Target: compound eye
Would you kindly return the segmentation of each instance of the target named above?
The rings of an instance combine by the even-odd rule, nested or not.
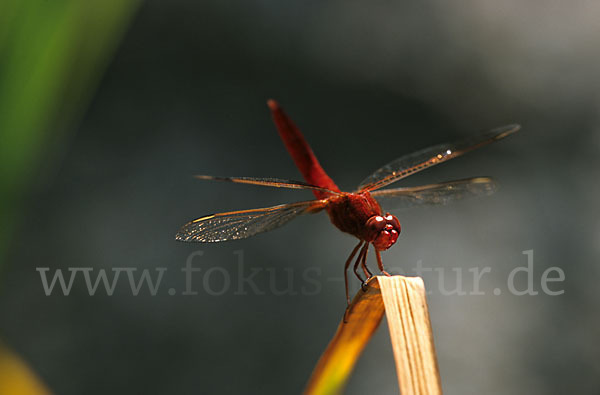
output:
[[[385,217],[386,220],[388,224],[390,224],[395,228],[400,229],[400,224],[397,218],[392,215],[388,213],[387,213]]]
[[[376,216],[372,217],[368,220],[367,225],[378,231],[385,228],[387,222],[386,221],[384,217],[380,216]]]
[[[377,236],[379,232],[385,229],[387,225],[387,222],[383,216],[376,215],[378,216],[373,216],[368,219],[366,226],[368,230],[369,236],[366,237],[373,241]]]

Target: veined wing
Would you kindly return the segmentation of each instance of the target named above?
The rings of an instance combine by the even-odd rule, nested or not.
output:
[[[491,195],[496,189],[496,185],[491,178],[483,177],[479,177],[413,187],[407,187],[392,189],[385,189],[371,192],[372,196],[382,201],[382,205],[386,208],[399,209],[422,205],[444,205],[457,200],[470,197],[483,196]]]
[[[274,187],[296,189],[309,189],[318,190],[334,194],[338,194],[340,193],[328,189],[313,185],[300,181],[289,180],[274,178],[264,178],[242,177],[220,177],[204,175],[196,175],[195,178],[206,180],[226,181],[231,182]]]
[[[430,167],[454,158],[470,151],[501,139],[519,130],[519,125],[513,124],[491,130],[482,134],[454,143],[437,145],[406,155],[395,160],[380,168],[362,182],[359,186],[359,191],[372,191],[378,189]]]
[[[301,214],[314,213],[324,208],[327,203],[327,199],[323,199],[280,205],[271,207],[214,214],[193,220],[182,227],[176,235],[176,240],[190,242],[201,242],[206,243],[242,239],[280,227]]]

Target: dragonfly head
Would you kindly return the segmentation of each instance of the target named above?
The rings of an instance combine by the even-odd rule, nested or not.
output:
[[[396,217],[388,213],[384,216],[377,215],[370,217],[366,224],[370,236],[368,241],[372,243],[377,250],[385,250],[391,247],[396,241],[401,230],[401,225]]]

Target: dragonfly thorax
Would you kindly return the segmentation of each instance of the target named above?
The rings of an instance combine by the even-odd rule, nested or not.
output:
[[[377,250],[385,250],[390,248],[396,242],[401,230],[401,226],[397,218],[388,213],[384,216],[376,215],[368,219],[366,226],[370,236],[368,241],[372,243]]]

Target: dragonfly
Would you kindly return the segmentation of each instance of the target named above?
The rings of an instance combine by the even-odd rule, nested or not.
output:
[[[243,239],[281,227],[300,215],[309,214],[325,211],[336,228],[357,238],[358,243],[351,252],[344,265],[344,273],[346,300],[350,305],[348,271],[353,261],[353,272],[363,286],[373,275],[367,265],[367,256],[370,246],[373,246],[378,268],[382,274],[389,276],[383,265],[381,253],[395,244],[402,229],[398,217],[383,211],[378,200],[388,202],[396,208],[403,208],[424,205],[443,205],[462,198],[491,195],[496,189],[494,181],[488,177],[476,177],[418,186],[393,188],[384,188],[419,172],[504,138],[518,131],[521,126],[514,124],[500,127],[456,142],[436,145],[398,158],[381,167],[361,182],[354,192],[343,192],[325,172],[299,129],[276,101],[268,100],[268,105],[279,134],[305,181],[298,181],[275,178],[194,176],[199,179],[282,188],[311,190],[317,199],[254,209],[226,212],[208,215],[193,220],[183,225],[176,235],[176,240],[187,242],[212,243]],[[358,270],[363,270],[364,279]]]

